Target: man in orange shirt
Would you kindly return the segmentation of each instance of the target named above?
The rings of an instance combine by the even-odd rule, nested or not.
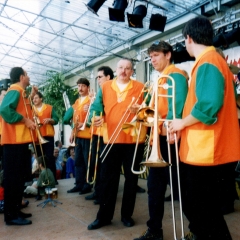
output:
[[[134,104],[141,104],[143,100],[143,84],[130,78],[133,73],[133,65],[130,59],[121,59],[117,65],[117,77],[111,81],[108,81],[103,84],[101,89],[99,90],[95,100],[91,107],[89,120],[95,111],[97,117],[102,112],[104,116],[104,125],[103,122],[103,118],[93,118],[93,125],[97,127],[103,125],[103,136],[105,145],[110,139],[110,144],[112,147],[108,154],[107,153],[103,154],[104,161],[101,166],[102,170],[101,175],[100,198],[100,207],[95,221],[88,226],[88,230],[92,230],[100,228],[111,223],[114,213],[119,183],[121,167],[123,164],[125,180],[121,212],[121,220],[126,227],[131,227],[135,224],[132,216],[135,204],[138,175],[133,174],[131,170],[136,141],[137,136],[127,133],[122,130],[122,125],[119,126],[119,122],[122,118],[122,124],[126,122],[130,122],[133,118],[139,106]],[[143,155],[146,132],[144,127],[140,136],[138,149],[136,155],[134,170],[139,170]]]
[[[32,131],[35,130],[36,126],[32,118],[30,105],[28,97],[27,98],[25,90],[30,84],[30,79],[25,71],[20,67],[13,67],[10,72],[10,76],[12,84],[9,89],[1,104],[0,113],[3,119],[2,122],[2,139],[3,151],[4,173],[4,218],[6,225],[27,225],[33,223],[29,220],[25,218],[32,217],[32,214],[27,214],[20,211],[22,200],[22,196],[26,174],[25,166],[32,160],[28,148],[29,144],[36,141],[36,137]],[[33,87],[30,97],[33,97],[37,90],[37,88]]]
[[[182,175],[181,173],[183,210],[189,221],[189,228],[191,232],[184,238],[187,240],[230,240],[232,239],[222,213],[221,208],[220,194],[219,190],[222,189],[222,179],[230,179],[232,174],[232,165],[236,165],[236,161],[240,159],[239,138],[239,131],[233,77],[226,62],[216,51],[212,45],[213,33],[212,23],[206,17],[196,17],[188,22],[183,29],[183,35],[185,39],[186,49],[190,55],[196,58],[191,74],[191,81],[183,112],[182,119],[174,119],[170,125],[171,134],[181,130],[180,158],[182,162]]]
[[[64,116],[63,121],[64,124],[69,124],[72,120],[74,125],[69,141],[73,144],[75,140],[75,170],[76,186],[66,192],[70,193],[79,192],[80,195],[85,194],[91,192],[92,186],[86,182],[86,177],[88,158],[90,143],[90,138],[91,136],[89,127],[86,125],[87,115],[90,103],[91,103],[91,99],[89,95],[90,83],[86,78],[80,78],[77,82],[79,97],[73,105],[67,111]]]
[[[55,181],[57,184],[56,173],[56,168],[55,159],[52,153],[53,153],[54,149],[54,135],[55,133],[53,125],[56,125],[58,122],[58,117],[52,106],[48,104],[43,103],[43,96],[41,92],[37,92],[34,97],[33,100],[34,107],[34,111],[39,120],[39,130],[43,138],[49,142],[47,142],[43,144],[42,145],[43,154],[46,156],[48,161],[46,162],[46,166],[43,166],[50,169],[54,175]],[[38,157],[42,156],[42,153],[40,148],[38,144],[37,147],[37,155]]]

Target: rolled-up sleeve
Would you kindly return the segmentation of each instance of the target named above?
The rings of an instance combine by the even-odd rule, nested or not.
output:
[[[224,98],[224,88],[225,84],[223,76],[216,66],[206,63],[199,67],[196,78],[196,95],[197,101],[192,110],[191,115],[200,121],[208,125],[214,124],[217,120],[217,115],[223,104]]]

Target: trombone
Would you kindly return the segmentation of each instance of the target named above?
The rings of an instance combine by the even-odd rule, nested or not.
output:
[[[88,110],[83,124],[81,128],[78,129],[81,131],[85,130],[86,125],[90,112],[90,108],[92,104],[93,103],[95,98],[96,98],[96,92],[94,92],[93,96],[91,98],[90,104]]]
[[[91,185],[95,183],[97,174],[98,160],[98,155],[100,144],[101,127],[102,126],[98,127],[99,131],[98,130],[97,144],[95,160],[94,171],[93,177],[91,182],[89,179],[89,176],[91,160],[92,152],[93,138],[93,134],[94,128],[92,125],[91,134],[90,145],[89,149],[88,162],[86,178],[86,182],[90,184]],[[93,113],[93,120],[95,117],[95,110]],[[99,117],[101,118],[102,116],[102,112],[101,112]]]
[[[161,75],[159,79],[166,78],[172,83],[170,84],[167,83],[159,84],[159,80],[155,83],[153,92],[154,96],[154,119],[152,122],[152,111],[150,117],[148,117],[147,107],[141,115],[143,115],[143,125],[146,121],[146,126],[150,126],[154,129],[150,131],[153,136],[153,141],[151,153],[149,157],[146,161],[141,163],[145,166],[152,167],[165,167],[169,166],[170,184],[171,192],[171,196],[173,196],[172,172],[170,167],[172,166],[170,147],[169,140],[169,132],[168,126],[170,121],[176,118],[175,109],[175,81],[171,76],[167,75]],[[168,98],[172,98],[172,111],[173,119],[164,119],[159,116],[158,111],[158,97]],[[166,127],[167,137],[167,142],[168,152],[169,164],[163,159],[160,151],[159,136],[158,130],[159,122],[160,121],[164,122],[164,126]],[[180,183],[179,163],[178,150],[178,146],[176,133],[174,133],[174,138],[176,157],[177,177],[178,181],[179,201],[180,210],[181,232],[181,239],[184,239],[183,219],[182,210],[181,192]],[[174,236],[174,240],[177,240],[176,231],[175,209],[174,206],[173,197],[171,202],[172,208],[173,220]],[[164,90],[172,89],[172,93],[170,94],[159,93],[159,88],[166,89]]]
[[[26,113],[28,119],[30,119],[29,113],[27,107],[26,99],[28,99],[30,106],[31,106],[33,119],[36,126],[36,132],[37,138],[39,142],[40,149],[45,167],[46,167],[46,164],[43,151],[42,144],[44,144],[48,142],[47,140],[42,137],[41,133],[39,128],[40,128],[42,124],[41,124],[39,119],[34,109],[34,105],[33,103],[30,94],[28,97],[25,90],[24,92],[23,90],[22,94],[24,105]],[[32,129],[30,129],[30,132],[34,149],[37,158],[36,144],[35,143]],[[49,180],[47,170],[46,173],[47,182],[43,182],[42,185],[45,186],[49,185]]]
[[[103,163],[108,154],[112,147],[114,142],[115,142],[122,130],[122,128],[129,127],[129,125],[133,125],[131,124],[135,121],[136,117],[133,118],[130,123],[125,123],[125,126],[123,123],[127,120],[131,113],[129,110],[130,108],[134,103],[135,97],[133,97],[131,102],[128,106],[122,117],[119,121],[119,122],[116,127],[114,131],[108,141],[100,156],[101,158],[106,150],[107,150],[103,159],[102,158],[102,163]],[[146,85],[150,82],[146,82],[143,87],[135,102],[136,103],[137,103],[141,96],[145,91],[145,89]],[[145,102],[147,99],[147,95],[144,99]],[[114,140],[111,142],[113,143],[110,143],[112,139]],[[113,138],[115,134],[115,138],[113,139]],[[119,127],[122,125],[123,127]],[[110,148],[109,146],[110,144]]]

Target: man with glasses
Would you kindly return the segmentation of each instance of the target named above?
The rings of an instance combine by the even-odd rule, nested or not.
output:
[[[88,226],[88,230],[94,230],[110,224],[114,214],[120,176],[121,167],[123,164],[125,180],[121,211],[121,220],[126,227],[131,227],[135,224],[132,215],[134,210],[136,195],[136,191],[138,179],[138,175],[133,174],[131,170],[133,156],[135,148],[136,136],[129,133],[125,133],[122,129],[122,124],[131,121],[135,115],[136,111],[143,100],[143,91],[144,85],[137,81],[132,80],[131,77],[133,73],[133,65],[130,59],[122,59],[118,62],[116,71],[117,77],[112,81],[108,81],[103,84],[97,95],[95,100],[90,109],[90,118],[91,120],[94,110],[97,117],[102,111],[104,116],[103,136],[105,145],[110,140],[110,146],[112,147],[108,153],[103,154],[104,161],[102,164],[100,194],[100,207],[95,221]],[[139,163],[142,161],[143,155],[146,132],[146,127],[141,132],[134,169],[137,171],[140,167]],[[94,126],[98,127],[103,125],[103,118],[95,117],[92,121]]]
[[[148,198],[149,214],[150,218],[147,222],[148,229],[138,238],[134,240],[163,240],[162,220],[164,213],[164,199],[167,186],[169,183],[169,167],[151,167],[149,170],[148,183],[147,181],[148,189]],[[156,41],[147,49],[153,66],[160,74],[171,76],[174,80],[175,84],[175,107],[176,111],[175,113],[177,118],[181,118],[183,108],[187,94],[188,86],[185,73],[173,64],[173,50],[171,45],[163,41]],[[173,193],[172,200],[178,200],[179,197],[178,192],[178,187],[176,163],[176,153],[174,144],[170,145],[172,167],[171,165],[173,188]],[[158,99],[158,111],[161,118],[171,120],[173,116],[171,99],[160,97]],[[166,129],[164,124],[161,122],[159,123],[160,133],[159,137],[161,154],[164,160],[168,162],[168,149],[167,144]],[[172,88],[168,90],[161,88],[157,90],[159,94],[167,95],[171,95]],[[172,82],[166,78],[159,78],[158,84],[163,84],[167,83],[172,86]]]
[[[94,127],[94,130],[92,139],[92,143],[91,160],[90,174],[89,180],[91,181],[95,168],[94,168],[96,160],[96,156],[98,158],[97,161],[96,177],[95,181],[94,190],[95,190],[92,194],[85,197],[86,200],[94,200],[94,205],[99,204],[100,188],[100,182],[101,164],[100,155],[103,149],[103,140],[102,131],[100,132],[100,136],[98,140],[98,134],[99,128]],[[98,68],[98,71],[96,79],[101,89],[103,84],[107,81],[111,80],[115,77],[111,68],[107,66],[102,66]],[[99,150],[97,153],[97,146],[99,140]]]
[[[181,131],[181,138],[180,155],[183,168],[181,182],[183,186],[183,211],[189,221],[189,228],[191,232],[184,238],[188,240],[231,240],[232,238],[221,211],[220,191],[227,176],[232,175],[232,165],[236,165],[236,161],[240,158],[239,128],[236,107],[234,78],[225,60],[220,55],[212,45],[213,37],[213,29],[211,21],[205,17],[197,17],[188,21],[183,29],[183,35],[185,39],[186,48],[190,56],[197,58],[191,73],[191,81],[187,98],[184,108],[182,119],[174,119],[170,125],[170,129],[171,133],[177,132]]]

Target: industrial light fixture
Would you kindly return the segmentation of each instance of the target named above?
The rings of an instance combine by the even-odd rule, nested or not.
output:
[[[127,8],[128,2],[128,0],[114,0],[113,4],[113,8],[109,8],[109,17],[110,21],[114,21],[123,22],[125,21],[125,17],[124,13],[126,8]]]
[[[100,8],[106,0],[92,0],[87,4],[85,4],[90,11],[98,16],[98,15],[97,13]]]
[[[134,2],[134,6],[132,14],[127,13],[129,27],[136,28],[143,28],[143,22],[142,24],[143,19],[147,14],[147,6],[143,5],[139,5],[135,7],[137,0]]]
[[[218,32],[213,39],[213,45],[216,47],[220,47],[224,49],[228,48],[230,44],[237,42],[239,46],[240,44],[240,29],[236,23],[235,28],[230,28],[231,29],[229,32],[229,28],[223,28],[219,29]]]
[[[164,32],[164,30],[166,23],[167,17],[157,13],[158,14],[153,14],[151,15],[149,28],[150,30],[154,30]]]

